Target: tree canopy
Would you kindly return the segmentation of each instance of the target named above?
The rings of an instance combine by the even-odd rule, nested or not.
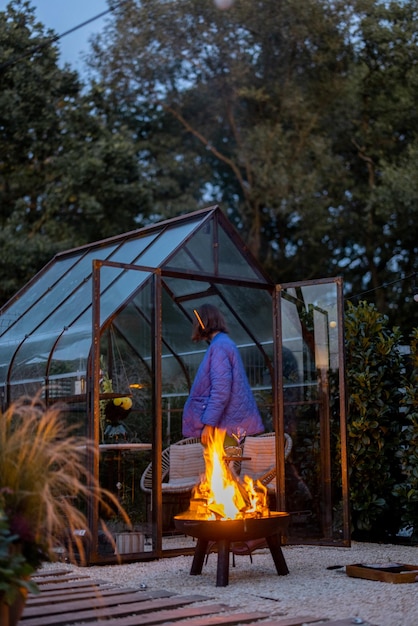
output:
[[[109,119],[101,105],[100,91],[94,89],[84,90],[77,74],[69,69],[60,69],[57,64],[58,52],[52,33],[46,33],[27,2],[17,0],[8,4],[7,11],[0,14],[0,267],[1,276],[0,298],[3,302],[23,285],[58,251],[134,228],[141,213],[146,213],[148,204],[147,193],[142,181],[134,144],[129,131],[118,121]]]
[[[376,302],[380,310],[408,328],[414,312],[412,285],[416,267],[417,238],[414,224],[417,220],[416,168],[418,59],[416,2],[297,0],[239,0],[227,11],[218,10],[212,0],[141,1],[113,2],[115,16],[95,42],[92,65],[102,86],[131,113],[134,126],[143,115],[150,121],[148,136],[154,148],[143,156],[154,193],[154,209],[166,216],[185,211],[184,197],[191,196],[198,202],[220,202],[266,269],[280,282],[340,274],[344,277],[347,295],[360,294]]]
[[[8,229],[6,255],[19,251],[22,234],[44,234],[45,257],[56,244],[74,244],[130,228],[132,223],[169,217],[219,202],[270,275],[279,282],[343,275],[347,297],[361,293],[408,333],[416,310],[412,289],[416,267],[417,177],[418,6],[414,0],[384,2],[380,0],[236,0],[229,10],[220,11],[212,0],[108,0],[112,13],[102,34],[92,44],[89,83],[83,91],[74,73],[56,69],[56,49],[53,44],[1,71],[2,112],[0,164],[4,163],[3,141],[10,164],[0,170],[1,220]],[[24,1],[14,0],[1,18],[0,60],[6,61],[45,39],[45,33]],[[23,117],[22,133],[13,135],[18,110]],[[6,189],[17,189],[13,175],[26,182],[13,197]],[[27,94],[31,106],[15,105]],[[36,88],[38,74],[44,82],[42,92]],[[21,134],[27,142],[22,153]],[[115,225],[115,205],[120,212]],[[2,86],[8,86],[7,100]]]

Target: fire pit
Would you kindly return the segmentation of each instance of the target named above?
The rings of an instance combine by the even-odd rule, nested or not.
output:
[[[197,538],[197,543],[190,573],[192,576],[201,574],[202,569],[209,542],[216,542],[218,550],[217,573],[216,586],[227,586],[229,581],[229,555],[231,542],[245,542],[257,539],[265,538],[271,553],[278,575],[285,575],[289,573],[281,548],[281,535],[286,533],[289,521],[289,514],[282,512],[270,512],[267,517],[226,520],[199,520],[186,518],[187,512],[174,518],[176,528],[185,534]]]
[[[210,543],[216,542],[218,554],[216,586],[227,586],[229,577],[229,555],[231,543],[238,542],[248,544],[252,541],[265,539],[270,550],[278,575],[288,574],[288,570],[281,548],[281,536],[286,534],[290,514],[283,512],[270,512],[267,503],[267,490],[263,485],[247,476],[238,476],[230,466],[231,458],[225,455],[223,444],[225,432],[216,428],[204,451],[205,465],[206,472],[194,489],[188,511],[174,517],[175,527],[184,534],[197,538],[197,543],[190,573],[192,575],[201,574],[204,561]],[[241,456],[233,457],[234,461],[243,460]]]

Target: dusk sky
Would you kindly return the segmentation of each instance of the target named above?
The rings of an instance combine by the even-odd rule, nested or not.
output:
[[[61,34],[92,18],[108,9],[107,0],[30,0],[31,5],[35,8],[36,17],[48,28],[52,28],[57,34]],[[57,44],[61,52],[60,64],[65,62],[70,63],[72,67],[82,73],[83,67],[82,53],[86,53],[90,47],[88,41],[90,36],[101,31],[105,22],[111,14],[107,15],[94,21],[59,40]],[[8,5],[8,0],[0,0],[0,6],[3,10]]]

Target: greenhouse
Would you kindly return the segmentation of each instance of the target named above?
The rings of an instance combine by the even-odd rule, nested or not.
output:
[[[191,342],[193,311],[207,301],[216,305],[225,315],[231,337],[238,347],[265,426],[264,450],[273,442],[274,481],[267,485],[270,509],[291,514],[287,541],[348,545],[349,530],[343,342],[342,281],[338,278],[277,285],[267,276],[218,206],[214,206],[58,254],[0,310],[0,386],[3,410],[22,395],[40,395],[47,406],[58,402],[67,420],[92,440],[100,453],[88,461],[101,484],[116,494],[131,518],[134,531],[130,533],[114,512],[100,510],[94,500],[90,503],[88,519],[93,542],[88,547],[89,563],[114,562],[119,554],[123,560],[146,560],[193,551],[194,540],[176,531],[172,518],[189,507],[193,481],[202,469],[189,460],[202,444],[184,440],[182,434],[182,409],[207,345]],[[99,529],[102,517],[115,538],[116,550]]]

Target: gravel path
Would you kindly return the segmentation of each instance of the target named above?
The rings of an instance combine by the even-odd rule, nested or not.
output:
[[[166,558],[156,561],[107,566],[96,566],[80,569],[70,565],[65,566],[96,578],[104,579],[126,586],[146,586],[148,590],[162,589],[181,594],[198,593],[208,597],[208,602],[218,601],[234,608],[267,612],[272,616],[288,616],[311,615],[324,618],[334,619],[351,617],[358,618],[375,626],[418,626],[418,583],[398,584],[371,581],[348,577],[345,572],[345,565],[360,563],[378,563],[395,562],[418,565],[418,548],[414,547],[353,542],[350,548],[302,546],[284,546],[283,552],[290,571],[289,575],[282,577],[277,576],[269,550],[261,550],[253,554],[253,564],[248,556],[236,556],[236,567],[230,567],[228,587],[216,587],[216,571],[217,555],[212,553],[200,576],[190,576],[191,556]],[[45,568],[62,567],[62,563],[44,565]],[[342,566],[334,569],[327,569],[333,566]]]

